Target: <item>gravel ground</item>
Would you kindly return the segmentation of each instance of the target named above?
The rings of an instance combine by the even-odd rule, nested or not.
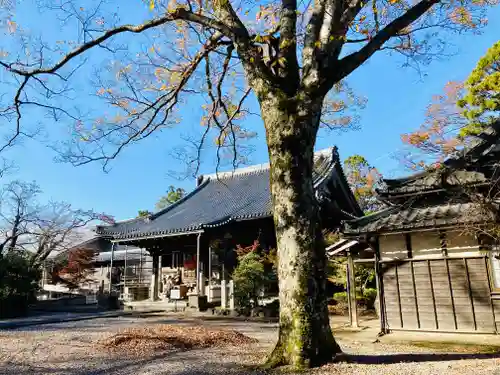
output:
[[[27,374],[40,375],[50,374],[81,375],[86,374],[147,375],[185,375],[260,374],[244,366],[258,364],[276,339],[276,326],[270,324],[227,321],[212,321],[203,323],[212,326],[234,329],[259,340],[258,344],[242,345],[238,347],[204,349],[162,354],[152,357],[128,356],[126,352],[112,354],[95,345],[97,341],[125,328],[142,326],[148,324],[193,324],[191,320],[169,319],[165,317],[141,318],[122,317],[118,318],[101,319],[31,327],[17,330],[0,332],[0,374],[10,374],[21,375]],[[339,341],[347,355],[345,362],[330,365],[308,372],[312,374],[451,374],[500,375],[500,355],[470,353],[466,354],[438,352],[421,347],[364,342],[355,342],[346,338]]]

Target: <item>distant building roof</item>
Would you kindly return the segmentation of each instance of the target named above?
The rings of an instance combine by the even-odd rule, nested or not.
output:
[[[177,202],[147,218],[140,218],[116,223],[109,226],[97,226],[97,233],[117,239],[140,238],[198,231],[208,228],[223,225],[232,221],[238,221],[268,217],[272,217],[272,207],[270,189],[269,164],[263,164],[230,172],[201,176],[198,180],[198,185],[196,189]],[[361,216],[362,212],[349,188],[342,169],[336,148],[329,148],[315,154],[315,166],[313,175],[314,185],[316,190],[331,178],[335,179],[342,195],[339,199],[339,205],[349,212],[352,217]]]
[[[124,261],[125,259],[130,260],[138,260],[142,259],[145,262],[152,259],[151,255],[148,251],[144,249],[135,248],[131,248],[126,250],[122,249],[114,251],[113,258],[114,261]],[[111,250],[106,252],[102,252],[97,255],[95,259],[96,262],[107,263],[111,261],[112,254]]]
[[[95,236],[84,241],[77,243],[72,247],[56,253],[50,254],[47,259],[50,263],[50,261],[56,261],[59,259],[63,259],[68,256],[69,252],[73,250],[80,249],[87,249],[92,250],[97,253],[96,257],[96,261],[100,261],[102,253],[102,259],[106,259],[106,257],[110,257],[112,245],[111,241],[109,239],[102,236]],[[115,244],[114,253],[115,251],[115,259],[119,260],[120,255],[121,253],[125,254],[125,252],[132,254],[137,254],[140,249],[134,246],[130,246],[121,244]],[[142,250],[147,254],[146,250]]]

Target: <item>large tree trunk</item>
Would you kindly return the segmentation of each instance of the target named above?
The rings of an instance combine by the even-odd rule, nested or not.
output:
[[[271,169],[271,185],[278,250],[278,264],[280,312],[279,340],[268,360],[269,366],[290,365],[296,368],[316,366],[332,360],[341,350],[333,337],[329,322],[326,295],[326,255],[322,238],[318,204],[314,193],[312,175],[313,168],[314,146],[321,112],[322,100],[311,100],[306,97],[289,99],[278,98],[274,97],[260,98],[262,116],[265,124]]]

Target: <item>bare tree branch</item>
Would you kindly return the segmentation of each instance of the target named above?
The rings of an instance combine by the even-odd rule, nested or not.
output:
[[[422,0],[407,11],[402,15],[391,22],[386,26],[362,48],[358,51],[343,58],[339,61],[339,70],[335,72],[330,72],[329,82],[341,80],[362,64],[378,50],[392,37],[398,34],[398,32],[409,26],[413,22],[427,12],[431,7],[440,2],[440,0]]]
[[[163,17],[151,20],[141,25],[134,26],[130,25],[124,25],[107,31],[99,37],[83,44],[63,57],[59,62],[48,68],[41,68],[28,71],[16,68],[14,64],[10,64],[0,61],[0,65],[4,66],[8,70],[21,76],[28,77],[40,74],[57,74],[57,71],[63,67],[74,58],[81,55],[88,50],[101,44],[112,37],[121,33],[127,32],[136,33],[141,33],[147,30],[175,20],[183,20],[198,23],[207,27],[212,28],[229,37],[234,37],[233,31],[224,24],[205,16],[191,13],[183,8],[177,8],[174,12],[170,13]]]

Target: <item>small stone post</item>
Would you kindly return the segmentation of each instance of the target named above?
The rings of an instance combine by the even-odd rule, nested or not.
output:
[[[199,267],[201,268],[199,276],[199,296],[205,296],[206,286],[205,287],[206,279],[206,278],[203,271],[203,263],[200,263],[201,266]]]

